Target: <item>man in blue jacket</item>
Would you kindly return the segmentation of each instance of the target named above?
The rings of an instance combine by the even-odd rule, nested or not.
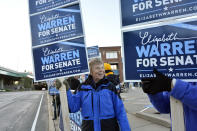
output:
[[[82,125],[82,131],[120,131],[118,130],[125,131],[129,131],[131,130],[129,124],[124,106],[122,101],[118,95],[117,96],[117,91],[115,87],[109,80],[105,78],[105,72],[103,62],[98,58],[94,58],[89,64],[90,70],[90,74],[87,79],[84,83],[79,86],[77,94],[71,94],[70,90],[67,87],[67,93],[69,110],[73,113],[79,111],[81,108],[82,118],[83,118]],[[68,87],[67,81],[63,83]]]
[[[170,96],[171,96],[181,101],[183,104],[185,124],[186,131],[196,131],[197,129],[197,85],[194,84],[196,83],[190,83],[179,80],[169,78],[160,73],[155,68],[153,72],[157,75],[156,76],[155,78],[143,78],[142,81],[142,88],[145,93],[148,93],[148,96],[151,102],[158,111],[162,113],[170,113]]]

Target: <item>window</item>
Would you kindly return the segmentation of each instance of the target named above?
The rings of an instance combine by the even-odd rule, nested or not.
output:
[[[118,55],[116,51],[112,51],[110,52],[106,52],[106,59],[113,59],[118,58]]]
[[[118,70],[117,65],[111,65],[112,70],[117,70],[117,68]]]

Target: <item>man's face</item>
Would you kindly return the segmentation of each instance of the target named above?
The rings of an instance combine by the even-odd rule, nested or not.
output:
[[[98,65],[93,65],[92,69],[91,74],[92,75],[94,80],[96,83],[103,78],[105,74],[104,65],[102,64],[96,64]]]

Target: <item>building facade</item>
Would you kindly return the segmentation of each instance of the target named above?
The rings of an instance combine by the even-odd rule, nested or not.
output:
[[[110,47],[99,47],[99,50],[101,54],[100,55],[104,63],[108,63],[111,64],[112,70],[113,70],[115,74],[119,74],[120,77],[120,81],[123,82],[123,66],[121,52],[121,46],[114,46]]]

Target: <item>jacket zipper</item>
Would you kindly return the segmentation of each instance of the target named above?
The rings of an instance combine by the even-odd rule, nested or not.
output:
[[[93,91],[91,98],[92,96],[92,112],[94,116],[94,112],[93,101],[93,93],[94,93]]]

